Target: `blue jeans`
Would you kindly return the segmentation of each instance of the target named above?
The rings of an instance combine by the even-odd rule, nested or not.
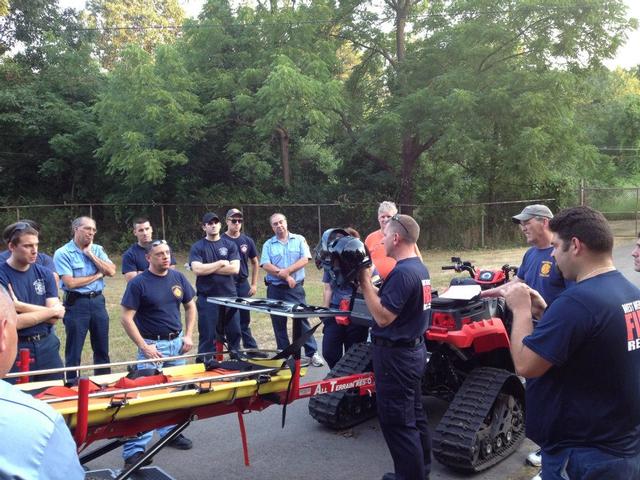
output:
[[[258,348],[256,340],[253,336],[249,325],[251,320],[250,311],[248,310],[239,309],[238,311],[240,319],[240,325],[242,342],[244,349],[253,349]],[[236,284],[237,296],[242,297],[248,297],[250,286],[249,282],[245,279],[244,281]]]
[[[144,339],[147,345],[155,344],[157,350],[164,356],[175,356],[181,354],[182,344],[182,333],[180,337],[172,340],[161,340],[157,341]],[[144,451],[147,445],[151,441],[153,434],[153,430],[142,434],[138,437],[123,444],[123,458],[126,459],[138,452]],[[156,368],[160,369],[164,366],[171,366],[182,365],[186,363],[184,359],[161,362],[156,362],[142,363],[137,365],[137,369],[143,369]],[[174,425],[170,425],[157,429],[158,434],[163,437],[170,432]],[[141,350],[138,349],[137,360],[141,360],[146,358]]]
[[[640,478],[640,454],[630,457],[618,457],[593,447],[573,447],[556,451],[552,454],[542,449],[542,480],[628,480]]]
[[[63,363],[59,353],[60,341],[53,330],[48,336],[36,342],[18,341],[18,355],[16,359],[19,360],[20,350],[27,348],[30,352],[30,356],[34,361],[29,365],[29,370],[37,370],[59,368],[63,367]],[[34,376],[29,379],[32,381],[58,380],[63,378],[63,373],[51,374]],[[11,373],[18,372],[19,368],[14,364],[11,369]],[[17,379],[6,379],[10,383],[15,383]]]
[[[66,312],[63,320],[66,332],[65,359],[65,367],[80,366],[82,351],[87,333],[89,331],[94,364],[110,363],[109,352],[109,319],[105,305],[105,299],[103,294],[93,298],[83,297],[77,297],[73,305],[65,305]],[[107,374],[111,372],[110,368],[95,369],[95,375]],[[77,371],[68,371],[67,378],[71,379],[77,376]]]
[[[305,292],[303,286],[299,285],[292,289],[287,286],[277,286],[271,284],[267,286],[267,295],[268,299],[281,300],[296,303],[306,303]],[[271,315],[272,324],[278,350],[283,350],[291,344],[287,332],[287,317]],[[305,354],[308,357],[313,356],[317,350],[317,343],[312,335],[304,344]],[[301,323],[303,334],[310,330],[310,324],[307,318],[293,320]]]
[[[220,306],[206,301],[208,296],[198,294],[196,303],[198,314],[198,326],[199,332],[198,353],[215,352],[216,330],[220,314]],[[238,350],[240,346],[241,333],[240,332],[240,321],[237,309],[235,313],[227,322],[225,332],[228,344],[230,350]],[[200,356],[199,361],[204,360]]]

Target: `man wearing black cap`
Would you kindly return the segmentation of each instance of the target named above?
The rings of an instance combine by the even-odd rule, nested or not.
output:
[[[553,234],[549,229],[549,222],[553,217],[551,210],[545,205],[536,204],[525,207],[521,213],[512,217],[514,223],[518,223],[530,247],[525,254],[514,281],[522,281],[532,289],[537,290],[549,306],[566,287],[562,275],[556,266],[555,260],[551,255],[553,248],[551,244]]]
[[[367,306],[376,323],[371,329],[372,347],[372,361],[376,384],[378,416],[382,431],[394,462],[395,473],[386,473],[381,480],[427,480],[430,474],[431,460],[431,439],[421,399],[421,381],[426,364],[427,351],[424,344],[424,338],[431,301],[431,288],[429,272],[416,253],[416,244],[421,228],[411,216],[395,214],[391,217],[384,227],[382,241],[387,256],[391,257],[397,262],[378,292],[371,282],[371,268],[362,269],[359,276],[362,292]]]
[[[190,267],[197,277],[196,282],[199,338],[198,353],[214,351],[217,324],[219,317],[219,309],[217,305],[207,302],[207,297],[216,296],[237,296],[236,287],[232,277],[240,272],[240,259],[236,245],[228,236],[221,236],[221,223],[217,213],[209,212],[202,217],[202,228],[206,236],[192,245],[189,257]],[[225,326],[225,330],[231,350],[238,350],[240,342],[240,330],[239,317],[236,313],[230,318]]]
[[[234,242],[238,248],[240,259],[240,270],[239,274],[234,276],[234,280],[238,297],[250,297],[256,294],[259,264],[255,243],[252,238],[241,232],[243,221],[243,213],[235,208],[231,208],[226,215],[227,230],[224,235]],[[250,325],[250,312],[247,310],[239,310],[241,334],[243,347],[246,349],[258,349],[257,343],[251,332]],[[249,282],[249,262],[251,262],[251,273]]]

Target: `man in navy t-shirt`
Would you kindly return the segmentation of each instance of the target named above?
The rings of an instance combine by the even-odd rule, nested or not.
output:
[[[149,264],[149,269],[134,277],[127,285],[121,304],[123,308],[122,323],[127,334],[138,347],[138,359],[150,359],[149,363],[137,364],[139,369],[185,364],[183,359],[162,362],[163,357],[180,355],[189,352],[193,345],[192,335],[195,325],[196,309],[194,299],[195,291],[183,274],[170,268],[171,251],[165,240],[157,240],[148,244],[146,257]],[[126,443],[122,449],[126,468],[134,465],[142,458],[146,446],[151,439],[153,432],[148,432]],[[181,434],[170,442],[169,446],[184,450],[192,448],[192,442]],[[167,426],[158,430],[161,437],[165,436],[174,426]],[[180,314],[181,303],[185,311],[185,327],[183,331]]]
[[[212,296],[235,297],[237,293],[233,277],[239,274],[240,268],[240,258],[236,244],[227,235],[221,236],[221,223],[219,217],[214,212],[207,212],[202,219],[202,228],[205,233],[205,237],[193,244],[190,251],[189,260],[191,269],[197,277],[196,281],[199,337],[198,353],[210,352],[214,351],[216,336],[216,330],[220,315],[220,307],[208,302],[206,298]],[[239,316],[235,313],[228,316],[224,330],[228,341],[230,350],[238,350],[240,346],[240,325]]]
[[[240,269],[238,275],[233,276],[238,297],[249,297],[254,296],[257,290],[257,286],[259,263],[257,251],[254,240],[246,234],[242,233],[243,215],[240,210],[233,208],[227,211],[226,218],[227,230],[224,235],[236,244],[240,258]],[[247,349],[257,349],[258,345],[252,334],[250,327],[250,311],[242,309],[237,312],[240,318],[240,324],[243,348]],[[251,271],[249,271],[249,261],[251,264]]]
[[[59,352],[60,342],[55,333],[54,324],[63,317],[66,311],[59,300],[57,286],[52,271],[36,263],[39,243],[37,231],[25,222],[17,222],[7,227],[4,232],[10,254],[6,262],[0,264],[0,282],[12,295],[18,315],[18,350],[25,348],[30,350],[30,355],[34,362],[29,366],[29,370],[37,370],[59,368],[63,366]],[[63,378],[62,373],[38,376],[33,379],[37,381]],[[14,362],[11,373],[19,370]]]
[[[137,242],[130,246],[125,252],[122,257],[122,272],[128,282],[137,275],[145,271],[149,266],[146,256],[146,247],[151,243],[153,236],[153,229],[148,219],[143,217],[140,217],[133,220],[133,233],[137,240]],[[176,262],[172,254],[171,261],[171,268],[174,268]]]
[[[519,224],[527,242],[531,246],[524,255],[516,277],[512,280],[524,282],[528,286],[539,292],[549,306],[565,288],[565,282],[561,274],[555,265],[555,261],[551,254],[552,250],[551,241],[552,235],[549,229],[549,222],[553,217],[551,210],[544,205],[536,204],[525,207],[521,213],[513,217],[513,222]]]
[[[37,257],[35,263],[50,269],[58,286],[59,278],[55,270],[55,266],[52,257],[45,253],[38,251]],[[26,219],[21,219],[16,223],[25,223],[31,226],[38,234],[40,236],[41,229],[40,224],[32,220]],[[11,254],[10,250],[7,250],[0,252],[0,263],[7,261]],[[3,236],[4,243],[8,245],[9,240],[6,236]],[[5,233],[9,232],[5,229]]]
[[[360,270],[359,279],[366,304],[376,323],[371,331],[373,366],[376,384],[378,415],[382,431],[394,462],[395,473],[386,473],[382,480],[428,479],[430,473],[431,461],[431,441],[426,415],[422,408],[421,393],[421,381],[426,364],[426,349],[424,343],[424,333],[427,327],[427,317],[431,301],[431,288],[428,270],[416,254],[416,244],[419,236],[420,228],[413,218],[407,215],[394,215],[385,226],[382,239],[387,255],[397,261],[378,292],[371,282],[371,268]]]
[[[534,330],[532,321],[533,313],[541,311],[547,306],[541,297],[524,285],[510,284],[501,289],[513,314],[511,350],[517,373],[527,378],[527,436],[542,447],[542,479],[547,480],[571,478],[590,479],[622,479],[640,478],[640,342],[640,290],[624,278],[614,267],[612,257],[613,238],[606,219],[598,212],[588,207],[576,207],[561,211],[549,224],[552,233],[553,256],[565,278],[577,282],[566,290],[546,309]]]

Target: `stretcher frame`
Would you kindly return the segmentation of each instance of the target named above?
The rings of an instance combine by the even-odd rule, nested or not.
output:
[[[299,399],[350,389],[357,389],[360,395],[372,395],[375,391],[374,376],[370,372],[311,382],[301,385],[300,380],[304,373],[301,357],[301,349],[299,344],[290,354],[292,361],[287,365],[287,358],[276,359],[280,362],[279,368],[273,365],[274,360],[251,359],[254,363],[265,364],[264,369],[194,380],[195,379],[93,394],[89,393],[90,380],[85,376],[78,380],[78,395],[72,398],[49,400],[51,404],[62,403],[73,404],[60,409],[72,433],[80,455],[80,463],[84,464],[109,452],[122,445],[130,438],[145,432],[169,425],[176,425],[168,434],[151,446],[137,463],[119,474],[115,480],[124,480],[129,478],[182,432],[192,421],[235,413],[238,419],[245,466],[250,466],[247,439],[243,415],[252,412],[261,411],[272,405],[283,405],[283,427],[287,404]],[[116,420],[116,415],[111,416],[111,421],[106,421],[110,415],[102,415],[97,419],[90,416],[89,407],[91,398],[123,396],[126,403],[128,394],[183,384],[198,384],[197,388],[189,393],[198,396],[198,401],[180,403],[178,408],[165,409],[133,410],[125,416]],[[293,320],[292,330],[294,339],[300,339],[302,335],[301,319],[345,315],[345,311],[256,298],[228,297],[208,297],[207,301],[220,306],[223,321],[229,319],[239,309],[287,317]],[[28,372],[29,356],[28,351],[20,353],[21,372],[6,376],[24,379],[27,375],[34,376],[53,373],[149,363],[149,359],[107,364],[70,367]],[[223,350],[224,337],[218,332],[215,352],[204,354],[193,354],[163,358],[167,360],[192,358],[201,355],[214,355],[220,361],[225,354],[238,354]],[[210,385],[221,380],[238,380],[225,389],[227,395],[222,397],[214,395],[206,398],[213,390]],[[109,439],[113,441],[91,452],[81,453],[93,442]],[[261,374],[274,374],[278,377],[278,382],[272,382],[272,377],[260,379]],[[192,366],[187,365],[178,367],[166,367],[163,371],[170,373],[175,369]],[[22,388],[26,388],[28,383],[21,383]],[[287,388],[283,388],[283,382],[287,384]]]

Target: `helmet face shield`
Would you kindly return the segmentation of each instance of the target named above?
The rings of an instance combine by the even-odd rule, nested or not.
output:
[[[337,239],[349,235],[344,229],[338,228],[325,229],[320,241],[314,250],[314,261],[318,269],[331,267],[331,255],[329,251],[330,245],[337,240]]]
[[[354,287],[358,285],[358,274],[361,269],[368,267],[372,264],[369,252],[367,248],[361,240],[351,236],[344,236],[335,240],[329,247],[331,258],[330,274],[332,278],[339,287],[346,287],[350,285]]]

